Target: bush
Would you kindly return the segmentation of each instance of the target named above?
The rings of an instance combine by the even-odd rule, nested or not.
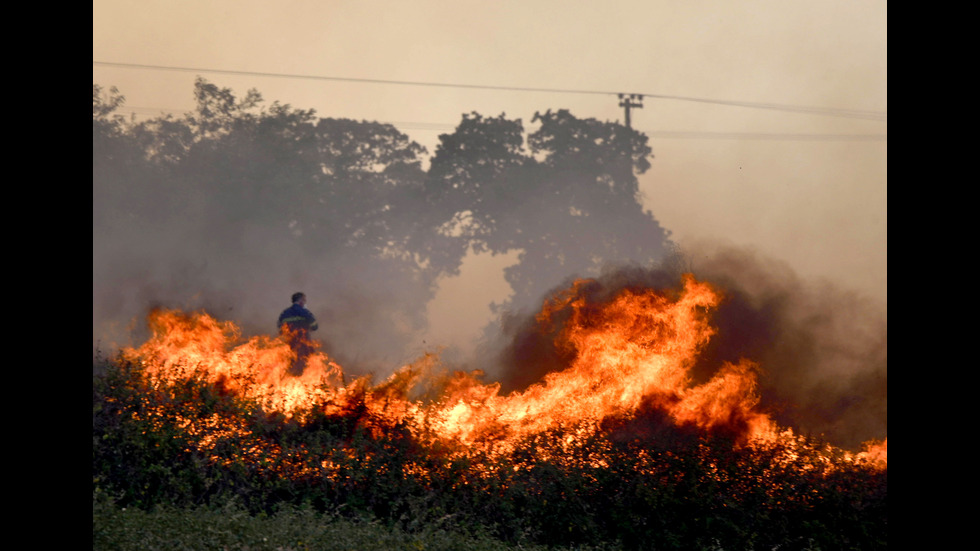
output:
[[[417,441],[405,427],[385,423],[357,406],[330,416],[316,403],[298,422],[234,396],[189,370],[176,383],[149,382],[138,363],[114,362],[102,369],[93,384],[93,491],[97,504],[94,517],[96,549],[161,548],[165,549],[337,549],[410,548],[424,540],[426,549],[556,546],[628,549],[771,549],[781,547],[824,549],[872,549],[885,548],[887,471],[844,462],[834,471],[815,468],[827,459],[820,443],[803,440],[790,457],[778,448],[740,448],[723,436],[658,428],[657,438],[622,438],[608,431],[569,445],[566,426],[524,440],[512,453],[500,456],[474,452],[462,458]]]

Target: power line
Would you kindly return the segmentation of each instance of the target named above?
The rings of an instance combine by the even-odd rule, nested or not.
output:
[[[209,73],[277,78],[302,79],[376,84],[477,89],[520,92],[535,92],[559,94],[618,95],[622,93],[605,91],[507,86],[393,80],[279,73],[168,66],[141,64],[93,61],[94,65],[110,67],[188,72]],[[888,115],[884,112],[781,104],[720,100],[682,96],[647,93],[641,93],[642,96],[653,98],[782,111],[805,113],[818,115],[886,121]]]
[[[645,133],[652,137],[682,139],[719,139],[752,140],[801,141],[887,141],[887,134],[818,134],[796,133],[756,133],[734,132],[701,132],[669,131],[654,131]]]
[[[887,134],[825,134],[803,133],[766,133],[734,132],[686,131],[651,131],[643,133],[654,138],[677,139],[752,140],[788,141],[887,141]],[[408,121],[381,121],[386,124],[390,124],[400,130],[408,130],[450,132],[456,129],[456,125],[447,123]],[[136,106],[124,106],[119,109],[133,113],[143,113],[147,116],[179,112],[177,109],[166,109]]]

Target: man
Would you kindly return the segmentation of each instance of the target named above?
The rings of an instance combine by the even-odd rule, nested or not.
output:
[[[298,292],[291,296],[292,305],[283,311],[280,315],[277,323],[279,330],[296,355],[296,358],[290,370],[291,374],[298,375],[302,373],[308,356],[312,353],[314,346],[310,338],[310,332],[318,329],[317,321],[311,312],[305,307],[306,297],[304,293]]]

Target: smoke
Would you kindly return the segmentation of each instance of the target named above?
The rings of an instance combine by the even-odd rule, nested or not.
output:
[[[219,318],[234,320],[246,335],[275,334],[275,320],[294,291],[304,291],[320,323],[319,337],[327,353],[354,375],[371,372],[384,375],[422,355],[419,328],[425,325],[424,295],[403,276],[361,257],[310,258],[291,245],[255,230],[239,236],[247,241],[242,250],[262,252],[249,256],[228,256],[199,239],[205,232],[195,227],[178,228],[171,224],[163,231],[120,232],[96,231],[94,251],[93,325],[95,346],[108,353],[118,346],[138,345],[146,339],[145,315],[155,306],[205,311]],[[761,407],[782,425],[826,439],[839,446],[855,448],[868,439],[887,437],[887,326],[885,305],[827,282],[804,281],[785,263],[736,247],[700,244],[654,268],[623,266],[607,269],[581,290],[590,303],[600,304],[624,287],[674,289],[680,286],[680,273],[687,271],[717,287],[723,297],[712,318],[717,331],[691,371],[696,383],[707,381],[723,364],[745,358],[760,364]],[[484,340],[471,361],[459,361],[459,367],[479,368],[501,383],[502,393],[521,390],[569,364],[569,352],[554,348],[554,337],[560,329],[561,316],[545,327],[533,317],[537,308],[502,312],[486,329]],[[569,288],[571,279],[554,286],[554,292]]]
[[[711,319],[717,330],[691,370],[695,385],[709,380],[725,363],[748,359],[760,364],[760,407],[782,426],[855,450],[865,441],[887,437],[887,323],[884,305],[827,282],[803,281],[783,262],[765,258],[748,249],[702,244],[695,250],[674,256],[657,268],[613,267],[577,291],[587,304],[602,304],[624,288],[679,289],[681,272],[692,272],[698,280],[710,282],[723,296]],[[571,351],[555,348],[555,338],[562,329],[561,312],[544,322],[527,313],[508,313],[500,317],[500,333],[482,349],[491,364],[483,368],[499,377],[502,393],[521,390],[569,364]],[[568,289],[569,280],[554,291]]]
[[[887,317],[884,305],[858,293],[824,281],[803,281],[784,263],[764,258],[746,249],[706,248],[697,262],[695,273],[721,287],[728,298],[720,305],[716,319],[720,331],[706,351],[702,372],[713,364],[740,355],[759,361],[764,371],[760,383],[764,407],[781,423],[815,435],[822,435],[840,446],[851,447],[869,439],[887,437]]]
[[[385,374],[411,360],[406,350],[419,328],[420,291],[399,275],[376,264],[366,265],[363,259],[333,255],[318,258],[303,254],[295,244],[256,230],[239,233],[245,245],[235,248],[207,242],[208,231],[188,221],[183,224],[170,222],[159,228],[144,226],[122,230],[97,224],[93,244],[93,356],[111,356],[122,347],[139,346],[150,336],[146,318],[150,311],[158,307],[191,311],[202,310],[219,319],[234,321],[245,337],[277,334],[276,318],[290,303],[290,296],[298,290],[307,294],[309,307],[320,321],[316,335],[325,352],[354,374],[380,371]]]

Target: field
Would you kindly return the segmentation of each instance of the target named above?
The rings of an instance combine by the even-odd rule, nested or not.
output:
[[[311,550],[334,551],[356,550],[367,551],[416,551],[422,549],[436,551],[444,550],[503,551],[517,549],[545,551],[546,546],[508,544],[487,536],[469,535],[436,526],[412,533],[396,528],[389,528],[378,522],[348,520],[340,516],[317,513],[308,508],[287,508],[272,515],[251,515],[242,508],[234,505],[212,508],[177,509],[163,506],[151,512],[133,508],[121,509],[101,500],[94,507],[94,549],[137,550],[220,550],[288,551]],[[603,549],[607,547],[575,546],[578,550]]]

